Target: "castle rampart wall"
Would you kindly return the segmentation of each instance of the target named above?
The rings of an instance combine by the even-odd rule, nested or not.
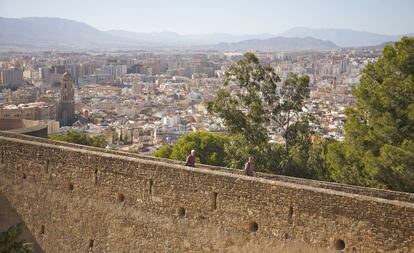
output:
[[[300,252],[294,249],[304,248],[309,252],[334,252],[344,247],[344,252],[414,252],[414,207],[412,194],[408,194],[331,184],[332,188],[316,187],[316,183],[293,179],[289,181],[283,178],[252,178],[234,173],[229,173],[224,169],[186,167],[163,160],[150,160],[140,156],[72,145],[65,145],[36,138],[2,133],[0,137],[0,191],[9,201],[45,252],[200,252],[205,251],[218,252],[273,252],[278,249],[284,252]]]

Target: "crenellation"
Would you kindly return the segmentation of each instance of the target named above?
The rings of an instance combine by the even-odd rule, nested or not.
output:
[[[359,186],[342,184],[338,183],[318,181],[292,177],[277,175],[273,175],[261,173],[258,173],[258,177],[277,181],[290,182],[296,184],[311,186],[315,188],[320,188],[336,190],[341,192],[345,192],[365,195],[368,196],[378,197],[382,199],[400,200],[414,203],[414,194],[369,188]],[[16,134],[0,131],[0,136],[10,137],[12,138],[37,142],[44,143],[61,147],[71,147],[84,150],[103,152],[107,154],[114,154],[122,156],[139,158],[152,161],[158,161],[176,165],[184,165],[184,162],[177,161],[163,158],[159,158],[121,151],[107,150],[70,143],[55,141],[51,141],[46,139],[30,136]],[[213,166],[197,164],[197,168],[205,168],[209,170],[221,171],[234,174],[242,174],[243,171]]]

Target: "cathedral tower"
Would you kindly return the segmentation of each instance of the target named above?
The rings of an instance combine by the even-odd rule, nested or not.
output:
[[[59,117],[60,125],[63,126],[69,126],[73,124],[74,118],[75,109],[74,108],[74,82],[70,73],[66,72],[65,72],[62,79],[61,86],[61,94],[59,106]]]

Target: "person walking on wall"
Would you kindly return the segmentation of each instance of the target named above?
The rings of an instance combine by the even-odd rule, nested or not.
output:
[[[249,176],[256,176],[256,173],[254,167],[254,158],[251,156],[250,156],[248,161],[245,165],[244,171],[244,175]]]
[[[185,166],[186,164],[186,166],[195,167],[195,150],[191,150],[190,156],[189,154],[187,158],[186,160]]]

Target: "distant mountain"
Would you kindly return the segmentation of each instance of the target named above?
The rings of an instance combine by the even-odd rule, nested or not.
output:
[[[360,31],[356,31],[347,29],[336,29],[332,28],[326,29],[315,29],[303,27],[295,27],[285,32],[280,34],[280,36],[291,37],[312,37],[318,39],[331,41],[337,45],[341,47],[359,47],[374,46],[382,44],[387,42],[399,40],[403,35],[385,35],[379,34]]]
[[[0,45],[4,47],[39,48],[102,48],[123,47],[148,46],[147,44],[128,40],[118,37],[112,35],[94,28],[84,23],[60,18],[43,18],[37,17],[17,19],[13,18],[0,18]]]
[[[201,45],[223,43],[229,43],[252,39],[265,39],[270,38],[275,36],[271,34],[240,35],[238,35],[223,33],[201,34],[182,35],[177,33],[171,32],[156,32],[148,33],[132,32],[120,30],[110,30],[106,32],[111,35],[134,40],[138,40],[152,42],[157,42],[162,41],[165,43],[176,45]]]
[[[274,38],[259,40],[260,39],[247,40],[239,42],[233,43],[221,43],[212,47],[217,50],[228,50],[251,51],[263,51],[267,52],[276,51],[291,51],[314,50],[330,50],[339,48],[333,42],[316,39],[311,37],[301,38],[288,38],[279,36]]]
[[[116,37],[134,41],[156,42],[160,43],[159,42],[161,41],[165,43],[169,43],[178,44],[182,43],[184,40],[183,36],[177,33],[171,32],[155,32],[147,33],[133,32],[121,30],[110,30],[105,32],[105,33]]]
[[[233,42],[255,38],[269,38],[273,36],[269,34],[247,35],[236,35],[221,33],[205,34],[182,35],[172,32],[161,32],[143,33],[118,30],[102,31],[95,28],[84,23],[66,19],[46,17],[34,17],[17,19],[15,18],[4,18],[0,17],[0,47],[11,49],[26,48],[30,49],[37,48],[43,49],[56,48],[61,48],[108,49],[115,48],[128,49],[146,48],[186,47],[196,45],[216,44],[222,42]]]
[[[156,49],[172,48],[199,49],[206,48],[222,50],[258,50],[262,51],[295,50],[320,50],[333,49],[339,47],[356,47],[380,45],[387,42],[399,40],[400,36],[392,36],[341,29],[313,29],[300,27],[291,29],[279,35],[266,34],[238,35],[222,33],[182,35],[174,32],[161,32],[143,33],[118,30],[102,31],[83,23],[67,19],[43,17],[20,18],[22,19],[0,17],[0,49],[4,50],[23,49],[91,49]]]

